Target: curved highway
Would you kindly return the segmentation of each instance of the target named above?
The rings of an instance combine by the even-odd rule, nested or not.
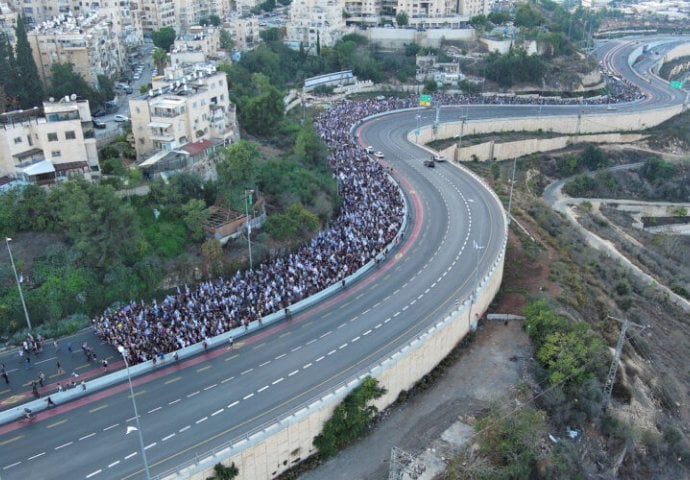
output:
[[[406,193],[410,216],[403,243],[368,276],[313,309],[235,343],[234,347],[219,348],[176,365],[162,366],[155,372],[133,380],[148,462],[153,476],[167,471],[229,441],[235,440],[313,401],[325,392],[354,377],[456,308],[471,295],[478,277],[487,270],[503,247],[505,228],[503,211],[476,179],[449,163],[438,164],[434,170],[424,167],[421,160],[429,155],[404,139],[417,123],[430,124],[435,112],[424,111],[418,121],[414,110],[373,119],[357,130],[359,141],[384,152],[386,160]],[[117,479],[144,478],[143,465],[136,431],[127,433],[134,424],[132,405],[126,383],[41,413],[35,423],[17,422],[0,427],[0,477],[4,479]],[[442,108],[441,121],[457,120],[460,114],[476,118],[539,115],[539,106],[490,106]],[[675,93],[653,83],[643,85],[653,92],[651,99],[617,107],[622,109],[639,109],[679,100]],[[581,107],[544,106],[542,114],[576,114]],[[617,56],[612,57],[621,74],[628,76],[627,63],[619,65]]]

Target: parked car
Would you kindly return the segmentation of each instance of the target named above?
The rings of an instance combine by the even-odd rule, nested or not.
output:
[[[374,153],[375,157],[380,159],[384,158],[384,154],[380,151],[378,151],[375,154]]]
[[[100,108],[93,111],[92,114],[93,117],[100,117],[106,115],[107,113],[105,110],[105,109]]]
[[[438,154],[439,155],[434,155],[433,160],[436,162],[444,162],[446,161],[446,157],[444,155]]]
[[[117,122],[125,122],[129,121],[129,118],[127,116],[119,114],[118,114],[114,116],[114,121]]]
[[[373,154],[374,152],[374,148],[371,146],[367,146],[366,149],[366,153],[369,154]]]
[[[106,126],[105,122],[98,120],[93,120],[93,124],[94,128],[101,129],[105,129],[106,127]]]
[[[424,163],[423,161],[424,166],[431,168],[435,168],[435,161],[432,159],[427,159],[429,160],[424,160]]]

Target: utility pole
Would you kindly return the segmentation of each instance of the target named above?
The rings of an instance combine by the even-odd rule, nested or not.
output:
[[[511,184],[510,192],[509,196],[508,213],[508,219],[507,219],[509,226],[511,222],[511,210],[512,202],[513,190],[515,181],[516,165],[516,157],[514,157],[514,161],[512,173]]]
[[[616,376],[621,354],[625,339],[625,335],[629,327],[632,326],[642,329],[647,328],[643,326],[630,321],[626,319],[620,319],[609,315],[608,318],[618,321],[622,324],[617,342],[613,360],[612,360],[604,388],[603,410],[607,411],[611,398],[612,391],[615,383]]]

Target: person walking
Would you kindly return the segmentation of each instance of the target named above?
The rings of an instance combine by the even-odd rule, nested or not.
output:
[[[102,361],[102,365],[105,371],[106,370],[108,369],[108,363],[107,359],[103,359]]]
[[[34,379],[34,381],[32,381],[32,394],[33,394],[35,398],[40,398],[40,394],[38,391],[37,383]]]
[[[59,383],[57,383],[57,392],[60,393],[58,392],[63,392],[63,388],[61,384]]]
[[[50,396],[46,398],[47,403],[47,407],[49,408],[57,406],[55,405],[57,404],[53,401],[52,400]]]
[[[26,368],[27,370],[31,368],[31,359],[29,355],[27,353],[26,358]]]
[[[55,340],[53,342],[54,349],[56,353],[60,351],[60,347],[58,342],[59,341]]]
[[[42,371],[39,373],[39,377],[38,382],[40,386],[40,387],[44,387],[45,375]]]
[[[86,391],[87,388],[84,380],[82,380],[80,384],[82,389],[82,391]]]
[[[63,369],[60,361],[58,359],[56,363],[57,370],[57,374],[60,375],[64,374],[65,373]]]
[[[229,348],[231,350],[235,349],[234,348],[234,339],[231,335],[228,340]]]
[[[7,384],[9,384],[10,383],[8,374],[6,369],[6,365],[4,363],[0,363],[0,376],[2,376],[6,383]]]
[[[74,352],[73,353],[72,343],[70,342],[68,342],[67,348],[69,353],[70,353],[71,356]]]

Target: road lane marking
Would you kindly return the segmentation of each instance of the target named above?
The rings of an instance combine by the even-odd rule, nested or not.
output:
[[[360,338],[360,336],[358,336],[354,338],[350,341],[352,342],[355,342],[359,340]]]
[[[314,339],[310,340],[310,341],[305,344],[308,345],[309,345],[317,341],[317,339]]]
[[[270,359],[269,361],[267,361],[258,365],[258,367],[262,367],[271,363]]]
[[[234,379],[235,377],[233,376],[228,378],[227,378],[221,381],[220,383],[223,384]]]
[[[20,462],[15,462],[15,463],[8,465],[4,467],[3,466],[3,470],[6,470],[18,465],[22,463]]]
[[[370,329],[368,330],[362,334],[364,335],[362,336],[365,336],[372,332],[372,330]]]
[[[54,448],[56,449],[54,450],[58,450],[64,448],[73,444],[73,443],[71,440],[70,442],[63,444]]]
[[[205,366],[200,368],[195,371],[198,373],[202,372],[211,368],[211,365],[207,365]]]
[[[309,363],[305,365],[304,364],[303,369],[306,369],[310,367],[311,365],[312,367],[312,363]]]
[[[266,386],[262,387],[256,391],[258,392],[256,393],[260,393],[264,391],[270,387],[267,384]]]
[[[207,420],[209,418],[206,416],[196,421],[195,424],[199,424]]]
[[[251,393],[243,397],[243,400],[246,400],[254,396],[254,393]]]
[[[281,355],[280,355],[274,358],[274,360],[280,360],[278,359],[282,358],[286,356],[286,354],[283,354]]]
[[[211,389],[217,386],[219,384],[214,384],[204,388],[203,390],[206,391]]]
[[[162,407],[160,406],[158,407],[157,407],[147,412],[149,414],[150,414],[162,409]]]
[[[200,393],[200,391],[197,391],[187,395],[187,398],[190,398]]]
[[[318,362],[324,359],[325,357],[323,356],[321,356],[314,361]]]
[[[162,441],[166,441],[175,436],[177,434],[173,433],[169,435],[163,438],[162,437]]]
[[[137,452],[136,451],[132,453],[127,456],[124,457],[125,460],[127,460],[137,455]]]
[[[337,352],[336,351],[335,349],[330,351],[329,351],[327,355],[329,356]]]
[[[65,419],[60,421],[59,421],[55,423],[49,425],[45,428],[53,428],[63,424],[67,422],[67,420]]]
[[[282,377],[272,382],[272,385],[275,385],[283,381],[284,379],[284,377]]]
[[[237,405],[238,403],[239,405],[239,401],[234,401],[234,402],[228,405],[227,408],[231,408]]]
[[[238,357],[239,355],[240,354],[235,354],[235,355],[225,358],[224,361],[229,361],[233,359]]]
[[[217,415],[223,412],[225,410],[222,408],[216,411],[211,414],[212,417]]]
[[[294,370],[294,371],[288,374],[289,377],[294,375],[298,373],[298,370]]]
[[[178,381],[182,379],[182,378],[183,377],[179,376],[168,380],[164,382],[165,385],[169,385],[170,384]]]
[[[325,333],[320,336],[319,338],[323,338],[331,334],[332,332],[333,331],[329,331]]]
[[[117,424],[114,424],[103,429],[103,431],[107,431],[111,429],[115,428],[120,425],[118,424],[120,423],[115,423]]]
[[[11,443],[20,439],[24,437],[24,435],[20,435],[10,439],[0,442],[0,446],[3,446]]]
[[[32,460],[34,459],[42,456],[45,455],[46,452],[41,452],[43,453],[40,453],[28,458],[28,460]]]
[[[118,460],[108,465],[108,468],[111,468],[119,464],[120,462],[120,460]]]
[[[89,434],[85,436],[79,438],[78,440],[80,441],[85,440],[92,437],[96,435],[95,431],[94,433]]]
[[[242,372],[241,373],[240,375],[244,375],[249,373],[253,371],[253,368],[251,368]]]
[[[92,477],[102,472],[102,469],[99,469],[87,475],[86,476],[87,479]]]
[[[260,344],[259,344],[254,347],[253,346],[253,350],[256,350],[266,346],[268,344],[265,342]]]
[[[343,343],[340,347],[339,345],[339,349],[343,349],[343,348],[347,347],[348,344],[346,342],[344,345]]]
[[[181,433],[191,428],[191,427],[192,426],[188,425],[184,427],[179,430],[178,429],[178,433]]]
[[[177,398],[179,399],[173,400],[175,401],[168,402],[168,405],[172,405],[181,401],[181,399]]]
[[[284,333],[280,335],[279,334],[279,338],[283,338],[287,336],[291,335],[292,332],[286,332]]]
[[[294,348],[291,350],[291,352],[295,352],[301,349],[302,347],[303,346],[299,346]]]
[[[147,450],[157,445],[157,442],[153,442],[153,443],[143,448],[145,449],[143,450]]]

